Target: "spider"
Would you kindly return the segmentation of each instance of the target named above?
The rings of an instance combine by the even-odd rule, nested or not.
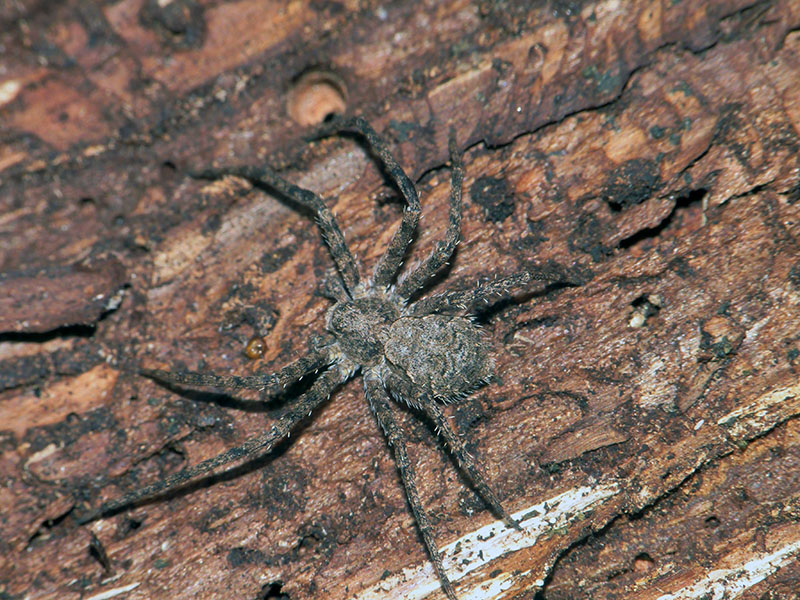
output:
[[[426,259],[395,283],[408,246],[414,236],[421,212],[416,187],[390,153],[386,143],[362,117],[336,120],[320,131],[319,137],[347,132],[359,134],[395,184],[406,202],[400,225],[376,266],[371,280],[363,279],[334,215],[317,194],[288,182],[271,169],[246,166],[207,170],[194,175],[209,180],[231,175],[247,179],[254,185],[268,188],[313,211],[341,278],[337,284],[326,286],[328,295],[335,301],[327,313],[325,334],[312,342],[310,352],[273,374],[246,376],[139,369],[140,374],[164,384],[233,389],[256,389],[265,400],[282,392],[305,375],[319,372],[313,383],[265,434],[249,439],[241,445],[107,503],[77,519],[82,524],[180,486],[223,465],[267,453],[303,419],[328,398],[333,391],[360,371],[364,381],[366,396],[394,454],[410,506],[447,599],[458,600],[444,568],[428,515],[417,490],[415,469],[408,456],[404,434],[396,418],[393,397],[424,413],[442,436],[450,452],[485,501],[512,527],[519,528],[518,522],[509,515],[439,405],[460,399],[489,381],[494,368],[489,346],[471,315],[525,287],[535,279],[557,281],[553,275],[527,271],[476,285],[473,290],[448,292],[412,301],[449,260],[459,242],[461,225],[463,168],[454,129],[450,130],[451,193],[449,199],[449,222],[445,236]]]

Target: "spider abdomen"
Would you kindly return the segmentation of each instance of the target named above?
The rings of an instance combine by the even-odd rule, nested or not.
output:
[[[467,318],[432,314],[421,317],[404,317],[397,320],[390,327],[384,350],[387,360],[404,372],[418,390],[439,399],[448,401],[458,398],[471,391],[486,381],[492,373],[493,364],[480,328]]]

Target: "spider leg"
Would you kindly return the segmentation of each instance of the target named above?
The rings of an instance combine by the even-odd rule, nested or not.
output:
[[[242,165],[217,169],[209,169],[193,173],[193,177],[205,179],[218,179],[227,175],[231,175],[244,178],[255,184],[269,188],[307,208],[315,213],[320,230],[343,280],[348,292],[352,292],[360,281],[360,275],[354,258],[345,240],[342,232],[332,212],[318,195],[311,191],[300,187],[284,179],[269,167],[258,167]]]
[[[458,600],[442,563],[442,559],[438,549],[427,513],[422,504],[416,485],[416,474],[413,466],[409,459],[402,431],[393,414],[390,399],[379,377],[373,373],[365,370],[364,378],[367,397],[394,453],[396,463],[401,475],[409,504],[412,510],[444,592],[449,600]]]
[[[164,370],[138,369],[142,375],[160,382],[170,384],[229,389],[256,389],[261,391],[263,397],[272,396],[281,393],[286,386],[300,379],[303,375],[326,366],[331,362],[328,352],[324,349],[319,349],[287,365],[274,374],[249,376],[219,375],[189,371],[181,372],[176,372]]]
[[[390,390],[404,399],[413,407],[422,409],[435,426],[438,433],[444,437],[447,447],[456,460],[460,469],[466,473],[481,496],[500,517],[515,528],[519,530],[519,524],[503,507],[499,499],[489,485],[486,477],[473,457],[467,450],[461,439],[435,401],[426,395],[415,393],[413,384],[403,372],[391,368],[384,378]]]
[[[334,272],[330,271],[325,273],[325,275],[319,288],[319,294],[324,297],[339,302],[345,302],[349,300],[348,292],[345,289],[340,278],[336,276]]]
[[[389,286],[400,268],[404,256],[418,223],[421,209],[416,187],[389,151],[385,141],[379,136],[366,120],[360,117],[335,120],[330,125],[322,127],[314,136],[318,138],[345,131],[355,131],[363,137],[372,153],[378,158],[385,170],[395,183],[406,202],[401,224],[393,236],[385,252],[376,265],[373,279],[375,287],[384,288]]]
[[[463,165],[457,145],[455,128],[450,128],[449,149],[451,160],[451,184],[449,218],[449,222],[444,240],[438,242],[435,248],[423,263],[407,276],[399,282],[396,290],[399,296],[406,300],[421,289],[432,276],[449,260],[459,241],[461,232],[463,171]]]
[[[447,292],[422,299],[411,306],[410,311],[411,316],[420,316],[432,313],[444,313],[469,314],[477,312],[517,292],[523,291],[535,280],[556,283],[562,282],[568,285],[574,285],[560,273],[524,271],[511,276],[477,284],[474,289],[468,290]]]
[[[288,435],[298,422],[329,397],[332,391],[349,377],[350,370],[342,364],[322,374],[292,408],[282,415],[276,424],[266,433],[248,440],[243,444],[178,472],[166,478],[131,492],[117,499],[105,503],[98,508],[76,518],[80,525],[114,512],[121,508],[179,487],[200,476],[206,474],[223,465],[269,452],[275,443]]]
[[[497,514],[516,529],[520,530],[520,525],[503,507],[500,501],[488,484],[485,476],[472,455],[468,452],[458,434],[450,424],[442,411],[435,401],[427,397],[418,399],[418,403],[434,423],[438,431],[444,438],[450,451],[456,459],[460,468],[467,472],[483,499],[490,504]]]

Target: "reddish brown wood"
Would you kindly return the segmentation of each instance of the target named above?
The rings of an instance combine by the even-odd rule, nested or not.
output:
[[[800,272],[800,13],[795,2],[681,2],[491,3],[307,3],[120,0],[95,6],[75,0],[53,5],[32,0],[0,8],[0,42],[5,50],[0,85],[0,446],[0,592],[11,598],[88,598],[114,590],[125,598],[263,598],[280,591],[293,598],[410,597],[425,586],[427,561],[392,460],[357,381],[349,383],[277,453],[182,493],[83,527],[73,520],[80,503],[94,505],[224,450],[268,426],[281,407],[258,409],[242,397],[174,393],[136,375],[130,365],[190,367],[245,374],[272,370],[305,352],[308,337],[321,330],[329,303],[316,292],[332,265],[310,217],[234,178],[212,183],[192,180],[187,171],[211,164],[266,163],[327,197],[365,273],[374,266],[399,221],[400,207],[369,157],[351,140],[302,141],[312,131],[290,120],[287,105],[299,76],[315,68],[337,84],[318,96],[323,106],[336,107],[341,92],[349,113],[365,115],[385,135],[420,187],[424,214],[411,262],[427,254],[447,227],[447,130],[454,125],[466,154],[464,235],[452,268],[434,289],[465,288],[479,277],[511,273],[526,264],[559,265],[581,275],[584,286],[536,293],[498,308],[485,325],[496,352],[498,380],[449,409],[512,511],[550,502],[538,515],[553,518],[567,506],[551,499],[579,493],[596,501],[554,520],[534,537],[454,582],[462,593],[497,583],[508,597],[529,597],[543,586],[544,598],[656,598],[711,584],[714,572],[734,586],[747,566],[779,555],[741,598],[791,598],[797,587],[799,545],[797,451]],[[408,417],[411,450],[441,543],[451,542],[494,520],[434,443],[429,429]],[[249,361],[242,352],[254,333],[267,342],[262,361]],[[91,548],[93,533],[110,558],[110,572]],[[122,291],[119,308],[105,301]]]
[[[46,267],[36,271],[5,273],[0,281],[0,329],[5,332],[28,333],[41,333],[67,326],[94,324],[106,310],[115,310],[121,300],[120,294],[124,278],[124,270],[118,261],[111,259],[96,265],[79,265]]]

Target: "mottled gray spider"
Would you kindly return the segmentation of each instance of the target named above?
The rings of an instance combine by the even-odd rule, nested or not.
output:
[[[494,365],[480,328],[467,316],[525,287],[535,279],[554,280],[558,277],[526,272],[480,284],[470,291],[448,292],[409,303],[450,258],[460,238],[463,168],[453,129],[450,134],[449,147],[452,166],[449,223],[445,237],[422,263],[393,285],[419,220],[420,208],[416,187],[389,152],[385,143],[363,118],[335,121],[322,131],[322,135],[351,131],[361,135],[406,200],[402,221],[377,265],[372,281],[361,279],[355,260],[333,215],[318,195],[286,181],[270,169],[244,166],[201,172],[198,177],[214,179],[227,175],[239,176],[276,191],[314,212],[342,280],[329,290],[335,303],[327,313],[327,335],[313,343],[310,353],[270,375],[234,376],[141,369],[141,374],[164,383],[230,389],[257,389],[266,398],[277,395],[308,373],[321,371],[310,387],[269,431],[223,453],[101,506],[78,520],[83,523],[181,485],[220,466],[271,451],[275,443],[287,436],[296,424],[330,396],[331,392],[360,370],[364,379],[367,398],[394,452],[409,503],[447,598],[457,600],[443,565],[430,523],[417,491],[415,470],[407,454],[404,434],[397,421],[390,395],[424,412],[442,436],[455,459],[487,503],[511,526],[519,527],[500,502],[438,404],[463,397],[490,379]]]

